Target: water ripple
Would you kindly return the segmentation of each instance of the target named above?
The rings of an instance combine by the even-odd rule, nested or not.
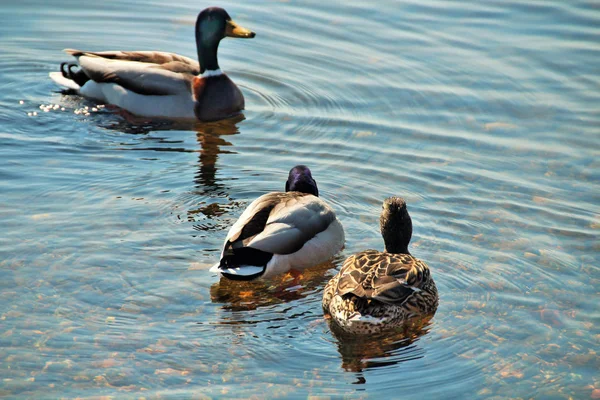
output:
[[[240,118],[213,124],[131,121],[80,97],[61,93],[46,75],[67,58],[59,51],[66,47],[98,49],[161,49],[194,57],[193,23],[199,5],[193,2],[143,4],[135,1],[126,9],[118,1],[60,7],[34,0],[7,5],[0,16],[0,40],[4,51],[0,66],[0,123],[0,219],[5,235],[0,237],[1,303],[0,359],[4,360],[2,395],[25,397],[74,397],[79,396],[192,397],[199,392],[214,397],[396,396],[400,391],[410,397],[488,398],[513,393],[515,397],[591,397],[598,363],[594,331],[600,318],[594,301],[598,285],[598,125],[597,29],[600,12],[591,2],[535,2],[382,1],[377,6],[354,0],[341,4],[317,2],[223,3],[236,21],[258,32],[254,41],[225,40],[219,48],[221,66],[243,90],[247,108]],[[350,253],[368,248],[384,248],[377,223],[382,200],[392,194],[406,197],[414,226],[411,252],[428,263],[440,292],[440,306],[434,318],[410,332],[359,340],[340,336],[323,317],[320,307],[322,288]],[[216,260],[228,228],[256,196],[283,188],[289,168],[303,162],[311,167],[322,196],[336,211],[346,230],[346,247],[332,262],[307,272],[299,285],[290,275],[270,283],[239,284],[220,280],[207,270]]]

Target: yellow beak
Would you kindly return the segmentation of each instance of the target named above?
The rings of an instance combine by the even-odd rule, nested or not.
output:
[[[225,35],[226,37],[243,38],[254,38],[256,34],[253,32],[245,28],[238,25],[232,20],[228,20],[226,23],[226,30]]]

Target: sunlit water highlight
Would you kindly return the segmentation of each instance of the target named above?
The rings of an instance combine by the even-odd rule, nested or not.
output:
[[[375,6],[356,1],[333,4],[313,1],[222,3],[235,20],[258,33],[253,41],[226,40],[220,46],[220,65],[244,91],[247,107],[242,118],[213,124],[130,123],[106,108],[75,96],[64,96],[46,76],[66,59],[62,48],[164,50],[194,56],[193,21],[203,4],[195,2],[52,2],[30,0],[0,4],[0,109],[0,397],[40,398],[112,396],[116,398],[290,397],[411,398],[600,398],[599,313],[600,143],[600,9],[593,1],[533,2],[382,1]],[[392,194],[406,197],[414,224],[412,253],[429,263],[441,296],[436,317],[407,332],[356,341],[331,330],[320,309],[322,288],[348,254],[367,248],[383,248],[377,227],[381,200]],[[289,276],[267,283],[244,284],[221,282],[207,270],[218,257],[226,230],[250,201],[267,191],[282,190],[288,169],[299,162],[311,166],[323,198],[333,205],[346,229],[346,250],[330,263],[308,271],[299,289]]]

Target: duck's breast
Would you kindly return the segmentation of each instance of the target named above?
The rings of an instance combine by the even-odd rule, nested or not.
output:
[[[208,121],[222,119],[236,114],[243,110],[245,105],[243,94],[231,79],[225,73],[217,76],[203,77],[195,77],[193,81],[194,107],[194,111],[197,118],[202,121]]]

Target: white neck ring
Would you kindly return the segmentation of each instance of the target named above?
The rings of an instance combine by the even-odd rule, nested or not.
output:
[[[203,78],[210,77],[219,76],[223,74],[221,70],[219,69],[215,69],[217,70],[205,70],[204,73],[203,73],[199,76]]]

